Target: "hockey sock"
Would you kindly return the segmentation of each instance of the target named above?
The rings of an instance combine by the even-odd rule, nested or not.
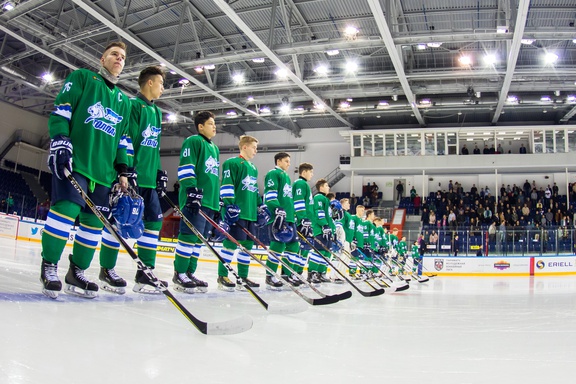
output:
[[[279,262],[277,258],[281,257],[285,249],[286,244],[281,242],[271,241],[270,243],[269,250],[270,252],[266,262],[267,266],[274,271],[277,271],[277,267]],[[266,275],[271,275],[267,270]]]
[[[285,251],[285,259],[287,264],[294,270],[299,263],[300,258],[298,252],[299,254],[300,243],[297,241],[287,243]],[[282,274],[289,276],[293,273],[289,269],[283,266],[282,270]]]
[[[188,271],[190,274],[194,274],[197,268],[199,256],[200,256],[201,248],[202,244],[201,243],[199,244],[195,244],[190,258],[190,263],[188,267]]]
[[[188,269],[190,263],[190,259],[193,251],[194,244],[189,240],[192,236],[184,234],[180,234],[178,238],[178,242],[176,248],[174,264],[174,268],[176,272],[181,273],[186,273]]]
[[[100,255],[99,253],[100,266],[107,269],[110,269],[115,267],[119,250],[120,244],[105,227],[103,230],[102,237]]]
[[[311,253],[310,251],[310,256],[308,264],[308,272],[313,271],[320,272],[320,265],[322,262],[322,256],[314,251],[312,251]]]
[[[154,268],[155,266],[156,257],[158,242],[158,238],[161,227],[163,222],[149,222],[145,221],[144,223],[145,229],[141,237],[137,239],[138,252],[138,256],[146,266]]]
[[[97,216],[92,213],[80,212],[79,218],[80,224],[74,242],[71,261],[85,271],[90,265],[100,240],[103,226],[103,223],[99,220]]]
[[[79,205],[68,201],[59,201],[50,208],[42,235],[42,257],[50,263],[57,264],[65,247],[69,237],[70,230],[74,223],[75,218],[77,217],[81,209]]]
[[[240,250],[237,257],[238,263],[238,275],[244,279],[248,277],[249,268],[250,262],[250,255],[242,250]],[[253,247],[254,243],[252,240],[242,240],[238,242],[247,250],[251,251]]]
[[[221,256],[227,263],[231,263],[232,260],[234,255],[235,249],[236,248],[232,249],[223,248],[220,254]],[[220,260],[218,263],[218,276],[222,276],[223,277],[228,276],[228,270]]]

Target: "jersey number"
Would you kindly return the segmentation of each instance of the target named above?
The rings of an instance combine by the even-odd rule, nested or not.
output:
[[[185,148],[182,154],[183,157],[189,157],[190,155],[190,150],[189,148]]]

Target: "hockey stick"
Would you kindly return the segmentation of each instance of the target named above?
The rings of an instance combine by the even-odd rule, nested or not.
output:
[[[361,269],[367,272],[367,279],[360,279],[374,290],[378,290],[379,288],[374,286],[368,279],[370,279],[370,275],[373,275],[372,271],[371,271],[359,260],[357,260],[342,247],[341,246],[341,251],[348,253],[350,259],[357,263]],[[347,262],[340,257],[337,253],[333,252],[327,247],[319,241],[315,239],[318,244],[325,250],[330,253],[335,257],[341,262],[347,265]],[[382,288],[386,288],[383,293],[392,293],[398,289],[385,283],[381,285],[377,280],[373,279],[375,283]]]
[[[417,266],[420,263],[416,264],[413,256],[409,256],[412,261],[412,270],[410,274],[411,277],[419,283],[424,283],[429,281],[429,278],[425,276],[420,276],[416,273],[415,275],[414,268],[417,268]],[[405,263],[407,268],[409,268],[407,263],[409,259],[407,258]]]
[[[244,316],[234,319],[222,322],[212,322],[208,323],[198,319],[179,302],[168,289],[141,260],[138,256],[117,231],[107,218],[100,212],[96,206],[73,176],[67,168],[64,171],[67,178],[89,207],[119,243],[125,248],[128,253],[151,281],[184,316],[203,334],[212,335],[224,335],[240,333],[249,330],[253,326],[253,321],[250,317]]]
[[[323,297],[335,296],[338,297],[338,300],[344,300],[350,298],[352,294],[349,290],[339,294],[335,295],[327,295],[317,289],[314,285],[310,283],[299,274],[287,263],[280,258],[277,258],[279,262],[293,274],[301,281],[308,286],[315,292],[319,295]],[[236,223],[243,231],[246,235],[250,237],[254,242],[265,250],[270,256],[270,252],[266,246],[253,234],[246,228],[238,223]]]
[[[339,298],[336,296],[327,296],[320,298],[311,298],[305,295],[292,285],[288,280],[277,274],[277,272],[268,267],[265,263],[254,255],[244,247],[233,237],[228,233],[222,229],[219,225],[206,215],[202,212],[200,212],[207,221],[215,228],[225,235],[228,239],[234,243],[243,251],[262,266],[270,273],[280,280],[284,280],[286,285],[294,292],[300,297],[308,303],[312,305],[326,305],[335,303],[339,301]]]
[[[398,282],[394,281],[391,276],[388,275],[379,265],[374,263],[378,269],[381,275],[382,276],[378,276],[382,279],[385,279],[390,282],[390,284],[394,284]],[[409,285],[406,281],[402,280],[403,281],[398,281],[402,283],[404,284],[399,286],[395,285],[390,285],[396,291],[403,291],[409,289]],[[379,260],[382,264],[382,265],[386,265],[390,268],[385,262],[382,258],[379,257],[377,253],[374,253],[374,257]],[[356,249],[361,255],[366,256],[360,249]],[[382,281],[383,284],[389,285],[389,284],[385,282],[386,281]],[[375,281],[378,283],[377,279]]]
[[[368,272],[369,277],[377,284],[381,287],[385,288],[385,293],[393,293],[399,290],[403,290],[408,288],[393,286],[384,281],[378,280],[386,277],[383,272],[377,264],[373,263],[379,270],[381,276],[379,276],[367,270],[367,269],[359,259],[354,256],[343,247],[341,245],[340,251],[348,256],[349,259],[355,263],[360,266],[360,268]],[[341,258],[339,259],[346,264],[346,261]],[[363,280],[370,285],[367,280]],[[394,282],[390,279],[389,279],[392,284]],[[360,250],[358,250],[361,254]]]
[[[235,243],[240,249],[246,253],[253,259],[263,266],[271,273],[281,280],[280,276],[270,269],[257,257],[247,250],[230,235],[225,231],[213,220],[203,212],[201,211],[198,213],[209,223],[231,241]],[[290,288],[311,305],[318,305],[331,304],[339,300],[334,300],[312,299],[305,296],[288,283]],[[172,208],[182,216],[187,225],[192,226],[192,225],[177,206],[171,201],[165,193],[163,196]],[[214,250],[216,257],[225,263],[219,254]],[[298,312],[296,311],[289,311],[287,310],[282,313]],[[281,311],[280,310],[273,312],[277,313]],[[250,288],[249,291],[254,292]],[[247,287],[246,283],[244,287]],[[238,277],[238,279],[243,280]]]
[[[368,292],[362,290],[358,287],[344,274],[339,270],[336,267],[328,258],[324,257],[316,247],[310,243],[310,241],[298,231],[297,232],[298,236],[309,246],[318,254],[321,255],[328,264],[347,282],[357,291],[364,297],[370,297],[382,295],[385,291],[381,288]],[[316,239],[313,239],[317,242],[320,242]]]
[[[207,240],[194,226],[178,207],[172,201],[165,193],[161,194],[168,203],[181,217],[181,218],[190,229],[216,257],[234,277],[266,310],[272,313],[283,314],[297,313],[303,311],[301,308],[292,307],[290,308],[278,308],[274,307],[270,308],[269,304],[256,293],[254,289],[247,284],[228,263],[222,257]],[[213,222],[205,213],[200,210],[199,212],[207,221],[210,220],[212,225]],[[220,228],[217,224],[216,228]]]

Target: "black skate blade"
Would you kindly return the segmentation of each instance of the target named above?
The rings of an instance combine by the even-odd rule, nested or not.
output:
[[[273,314],[284,315],[295,314],[303,312],[309,308],[303,303],[299,302],[300,303],[296,303],[287,305],[278,306],[274,305],[269,305],[267,309],[268,313]]]
[[[247,331],[252,328],[253,324],[253,319],[248,316],[242,316],[237,318],[226,321],[220,322],[211,322],[206,324],[206,328],[204,333],[208,335],[229,335],[241,333]]]

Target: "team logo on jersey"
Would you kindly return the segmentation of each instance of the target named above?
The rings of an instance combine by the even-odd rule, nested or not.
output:
[[[158,136],[161,132],[161,128],[154,127],[149,124],[146,129],[142,132],[142,135],[143,139],[141,143],[141,146],[145,146],[153,148],[157,148],[158,144]]]
[[[271,188],[272,187],[275,185],[274,181],[271,179],[269,179],[267,183],[267,187]]]
[[[205,173],[210,174],[217,176],[218,176],[219,172],[219,162],[213,157],[211,156],[206,160],[205,165]]]
[[[242,190],[247,190],[251,192],[256,192],[258,191],[257,180],[255,177],[251,176],[246,176],[242,181]]]
[[[101,101],[91,106],[87,110],[90,115],[85,121],[85,123],[90,123],[91,121],[94,128],[103,132],[111,136],[116,136],[116,129],[114,126],[122,121],[123,117],[115,112],[110,108],[102,106]]]
[[[64,84],[62,91],[62,93],[68,92],[70,91],[73,84],[72,82],[68,82]]]
[[[283,189],[283,196],[286,197],[291,198],[293,197],[292,193],[292,189],[291,185],[287,184],[286,184]]]

